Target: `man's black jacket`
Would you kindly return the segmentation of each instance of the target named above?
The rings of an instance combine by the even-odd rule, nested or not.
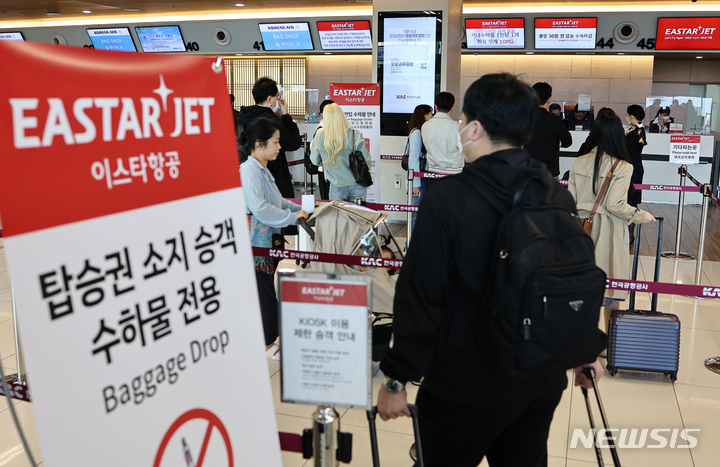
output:
[[[544,164],[534,161],[523,148],[500,151],[480,158],[465,168],[462,174],[444,179],[431,188],[422,198],[412,239],[397,283],[394,304],[394,344],[381,363],[381,369],[388,376],[401,381],[418,381],[424,376],[422,388],[437,397],[468,405],[502,405],[562,391],[568,385],[565,372],[536,379],[520,380],[505,377],[490,366],[479,352],[474,341],[473,325],[478,314],[483,312],[482,294],[488,280],[496,233],[501,216],[479,193],[461,178],[487,185],[500,202],[510,207],[514,193],[519,183],[534,175],[541,177],[544,186],[555,191],[553,202],[576,213],[575,202],[567,190],[550,177]],[[526,190],[526,199],[543,199],[540,187],[533,183]]]
[[[237,123],[242,125],[246,128],[254,120],[260,117],[268,118],[277,122],[280,127],[280,138],[281,150],[276,160],[268,162],[268,168],[272,174],[281,193],[286,198],[294,198],[294,190],[293,188],[286,156],[286,151],[294,151],[298,149],[302,146],[302,140],[300,136],[298,127],[290,115],[286,114],[279,118],[269,107],[254,105],[252,106],[243,106],[239,115]]]
[[[566,125],[560,117],[550,113],[544,107],[539,107],[539,112],[537,121],[533,130],[531,140],[524,146],[533,158],[545,164],[552,175],[556,178],[559,174],[559,152],[560,146],[564,147],[568,147],[572,145],[572,137]]]

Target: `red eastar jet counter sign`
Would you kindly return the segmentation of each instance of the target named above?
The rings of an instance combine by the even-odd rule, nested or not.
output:
[[[48,465],[87,466],[111,465],[178,466],[191,460],[195,466],[281,465],[263,338],[225,70],[209,58],[99,51],[34,43],[0,42],[0,214],[43,458]]]
[[[716,17],[705,18],[693,17],[694,18],[687,17],[685,18],[658,18],[656,49],[661,50],[713,50],[720,49],[720,18]]]

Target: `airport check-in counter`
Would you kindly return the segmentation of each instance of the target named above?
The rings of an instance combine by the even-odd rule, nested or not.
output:
[[[680,180],[678,172],[679,164],[669,163],[670,135],[662,134],[647,133],[648,145],[643,149],[644,184],[661,185],[678,185]],[[701,135],[700,151],[700,164],[694,165],[688,165],[688,172],[701,183],[710,183],[712,164],[715,148],[714,135]],[[573,143],[569,148],[560,148],[560,173],[563,174],[570,169],[582,144],[588,137],[590,131],[571,131]],[[667,191],[658,191],[644,190],[643,195],[643,202],[678,203],[678,193]],[[686,192],[685,204],[702,204],[702,198],[700,193]],[[689,179],[685,185],[692,185]]]

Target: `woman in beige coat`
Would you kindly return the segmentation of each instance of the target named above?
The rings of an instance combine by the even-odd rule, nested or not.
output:
[[[633,167],[625,147],[624,132],[620,118],[610,109],[602,109],[598,114],[588,138],[570,171],[568,189],[576,201],[579,218],[589,218],[604,181],[616,160],[620,160],[610,180],[606,193],[597,209],[593,220],[591,236],[595,245],[596,264],[606,273],[608,278],[630,279],[630,257],[628,253],[629,241],[628,225],[632,223],[636,224],[654,222],[655,218],[649,213],[628,204],[626,200],[633,171]],[[619,308],[619,301],[626,299],[627,291],[607,289],[604,302],[606,330],[610,312]]]

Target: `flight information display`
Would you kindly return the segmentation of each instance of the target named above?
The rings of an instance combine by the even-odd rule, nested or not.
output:
[[[141,45],[142,50],[147,53],[158,52],[186,52],[185,44],[178,26],[160,26],[156,27],[136,27],[135,30]]]
[[[273,51],[315,50],[310,33],[309,23],[305,22],[300,23],[285,23],[259,24],[260,32],[265,50]]]
[[[24,42],[24,38],[20,32],[0,32],[0,40],[17,41]]]
[[[103,29],[88,29],[87,32],[95,49],[100,50],[106,50],[123,51],[136,52],[137,50],[134,43],[129,28],[105,28]]]
[[[389,113],[412,113],[417,105],[434,103],[435,91],[435,71],[436,18],[432,16],[408,17],[388,18],[384,19],[383,54],[384,65],[383,72],[383,111]]]
[[[597,18],[535,18],[535,49],[558,49],[562,50],[583,49],[594,49],[596,44],[596,40]]]
[[[656,49],[661,50],[707,50],[720,49],[720,18],[716,17],[705,18],[697,17],[689,18],[658,18],[658,23],[656,41]]]
[[[317,21],[317,26],[322,48],[324,50],[340,50],[345,49],[349,50],[368,49],[372,49],[372,40],[370,26],[370,22],[365,19],[360,21]]]
[[[515,18],[513,19],[466,19],[465,23],[466,27],[466,40],[468,49],[500,49],[517,48],[521,49],[525,48],[524,18]]]

